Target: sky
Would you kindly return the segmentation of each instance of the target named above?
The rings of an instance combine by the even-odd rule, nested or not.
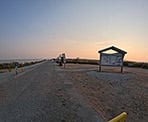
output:
[[[65,53],[67,57],[72,58],[77,58],[75,57],[83,58],[98,59],[99,57],[98,51],[111,46],[115,46],[128,52],[127,53],[124,60],[133,61],[137,61],[148,62],[148,0],[0,0],[0,59],[33,58],[51,58],[59,56],[60,53]]]

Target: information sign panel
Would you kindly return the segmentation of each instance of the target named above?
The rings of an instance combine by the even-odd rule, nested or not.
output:
[[[109,54],[102,53],[101,56],[101,65],[112,66],[122,66],[122,62],[123,64],[122,59],[122,54],[119,53]]]

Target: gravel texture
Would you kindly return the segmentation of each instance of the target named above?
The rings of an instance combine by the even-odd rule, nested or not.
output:
[[[91,105],[95,110],[103,116],[106,121],[107,121],[116,116],[124,111],[128,113],[126,120],[126,122],[148,122],[148,71],[147,69],[135,68],[131,68],[125,67],[124,69],[124,73],[120,73],[120,68],[118,67],[104,67],[102,68],[103,72],[98,72],[97,67],[99,66],[87,65],[68,64],[66,67],[66,71],[69,77],[69,80],[74,83],[75,87],[80,94],[86,99],[87,103]]]
[[[0,75],[0,122],[106,122],[102,118],[100,114],[99,114],[89,105],[81,94],[80,94],[75,86],[75,84],[70,78],[69,74],[54,63],[48,61],[27,70],[27,69],[23,72],[16,75],[13,73],[9,73]]]

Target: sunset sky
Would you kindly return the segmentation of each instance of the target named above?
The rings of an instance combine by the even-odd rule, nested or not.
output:
[[[141,61],[148,62],[148,0],[0,0],[0,59],[29,58],[50,58],[57,57],[60,53],[65,52],[67,57],[72,57],[99,59],[98,50],[112,46],[116,46],[128,52],[126,56],[125,55],[125,60],[136,61]]]

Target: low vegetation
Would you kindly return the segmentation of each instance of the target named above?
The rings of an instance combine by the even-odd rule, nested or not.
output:
[[[98,65],[99,65],[99,60],[85,59],[81,59],[78,58],[74,59],[66,59],[66,63],[72,63],[85,64]]]
[[[41,60],[41,61],[28,62],[22,63],[16,62],[8,63],[4,63],[0,64],[0,73],[8,72],[9,71],[10,72],[15,68],[16,64],[18,68],[19,68],[32,65],[35,64],[43,62],[45,60]]]
[[[148,69],[148,63],[141,62],[137,62],[125,61],[124,64],[124,66],[133,67],[137,67],[141,68]]]
[[[99,60],[89,59],[81,59],[78,58],[74,59],[66,59],[67,64],[68,63],[72,63],[85,64],[99,65]],[[148,69],[148,63],[139,62],[125,61],[124,62],[124,66],[131,67],[137,67],[141,68]]]

